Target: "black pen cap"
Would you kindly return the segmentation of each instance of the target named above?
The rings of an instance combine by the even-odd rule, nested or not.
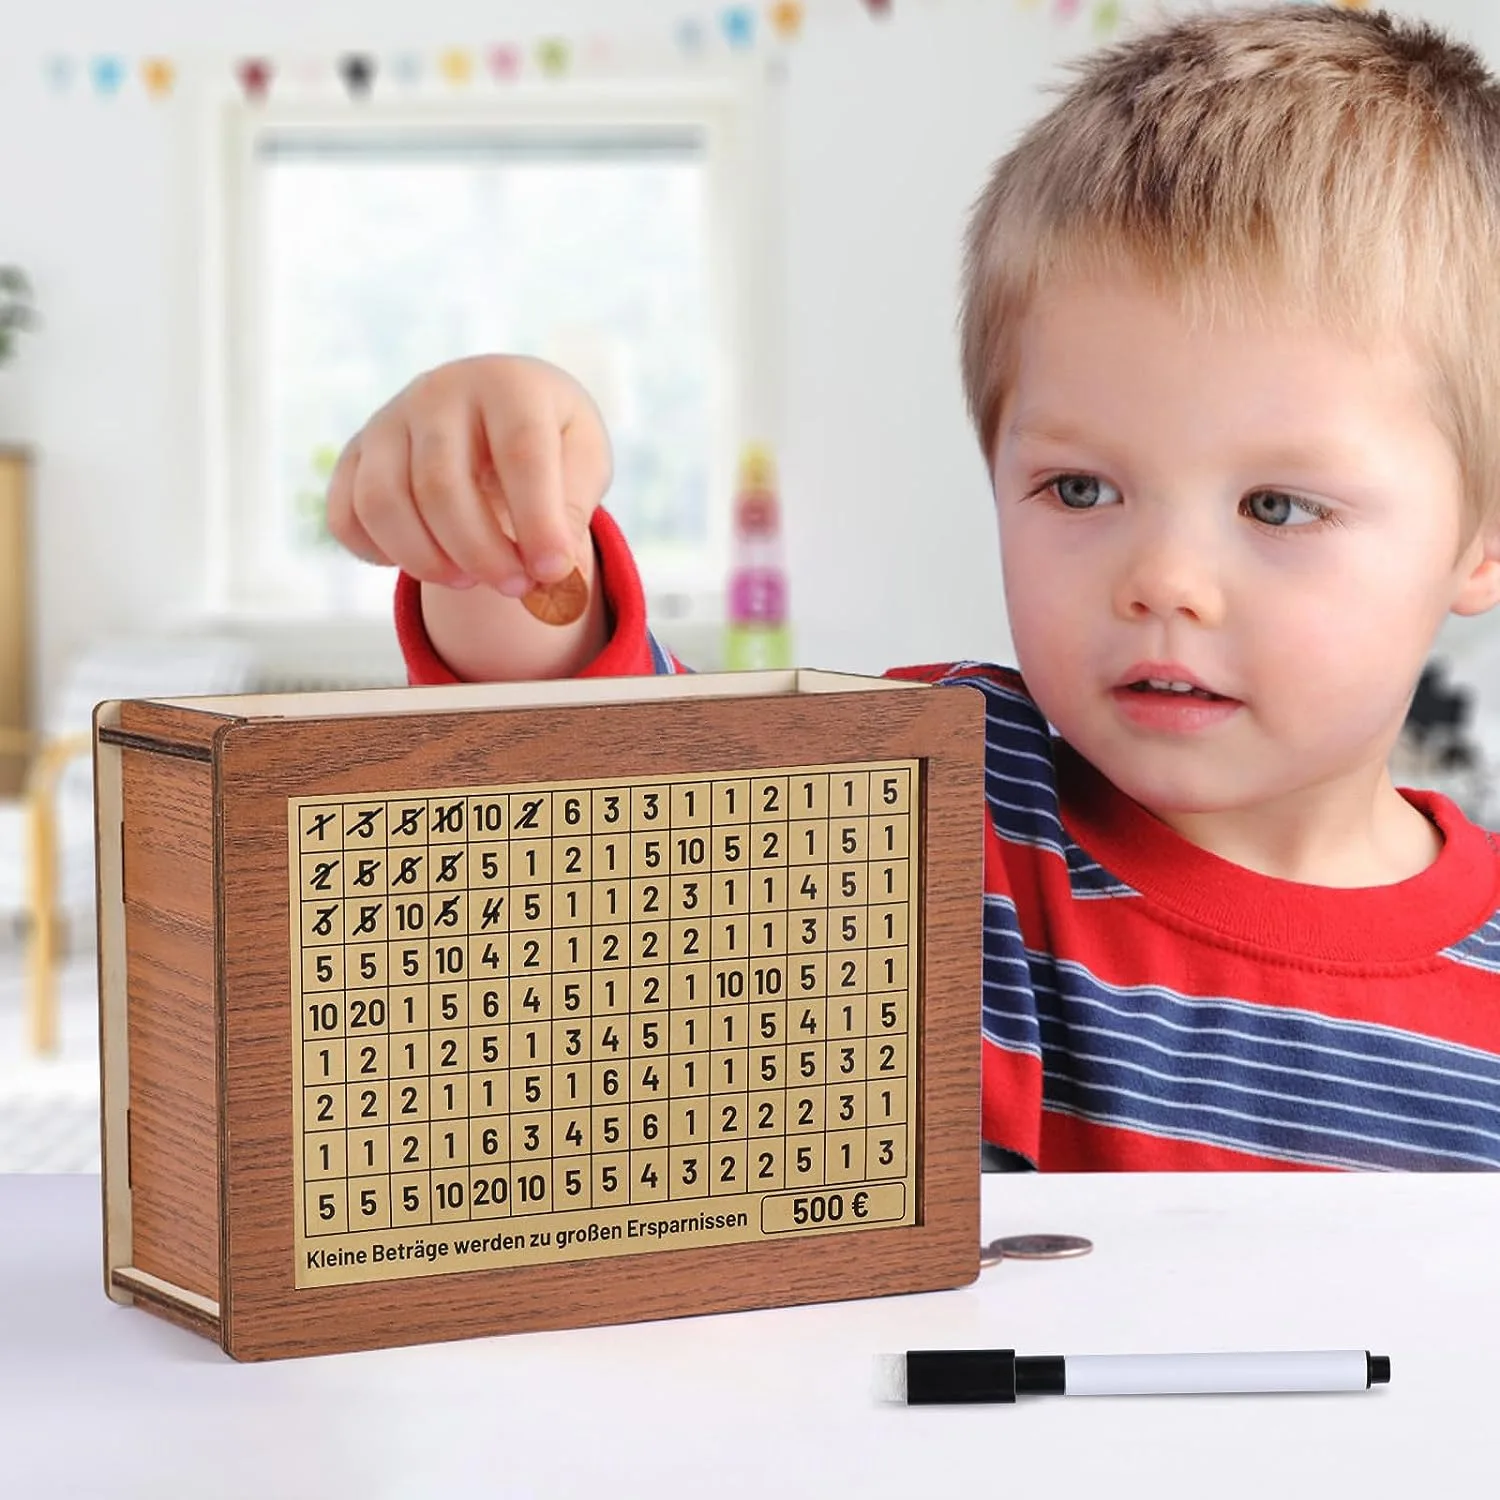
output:
[[[906,1352],[906,1404],[954,1404],[1013,1403],[1017,1399],[1015,1350],[919,1350]]]

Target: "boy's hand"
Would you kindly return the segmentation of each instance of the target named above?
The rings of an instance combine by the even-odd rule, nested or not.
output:
[[[445,364],[417,378],[376,414],[346,446],[331,479],[326,514],[331,533],[345,548],[372,563],[396,566],[424,582],[461,590],[483,583],[513,599],[566,578],[576,567],[593,580],[589,522],[612,479],[612,456],[603,421],[588,393],[564,372],[540,360],[489,354]]]

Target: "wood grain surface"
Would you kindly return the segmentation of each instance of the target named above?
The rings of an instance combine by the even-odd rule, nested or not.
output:
[[[303,719],[218,719],[159,707],[121,717],[121,730],[162,742],[163,751],[127,750],[127,905],[130,924],[132,1097],[148,1107],[134,1123],[138,1265],[220,1302],[222,1345],[238,1359],[256,1359],[942,1288],[968,1283],[978,1272],[980,978],[983,700],[977,693],[928,690],[781,694],[769,697]],[[771,766],[903,758],[923,761],[920,970],[918,977],[920,1102],[915,1137],[920,1206],[916,1226],[302,1290],[293,1287],[294,1204],[287,799],[573,779],[703,775]],[[208,873],[219,891],[217,942]],[[222,1035],[215,1074],[215,1007]]]
[[[130,1167],[135,1266],[213,1300],[220,1296],[220,1119],[216,978],[213,780],[209,762],[127,748],[122,753],[124,899],[128,982]]]

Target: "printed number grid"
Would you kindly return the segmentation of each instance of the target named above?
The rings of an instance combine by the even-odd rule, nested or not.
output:
[[[906,1178],[915,1089],[912,978],[917,909],[912,856],[916,762],[781,770],[711,778],[293,800],[295,1029],[294,1062],[302,1233],[308,1240],[345,1233]]]

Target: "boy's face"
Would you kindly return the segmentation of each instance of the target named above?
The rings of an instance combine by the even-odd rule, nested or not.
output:
[[[1051,286],[1031,309],[1021,330],[1017,379],[998,426],[993,468],[1009,622],[1026,683],[1056,730],[1127,794],[1160,815],[1293,808],[1311,792],[1376,790],[1434,635],[1448,611],[1480,612],[1500,595],[1482,535],[1464,549],[1461,477],[1453,451],[1429,415],[1421,367],[1396,348],[1368,353],[1323,330],[1194,328],[1142,285],[1124,276]],[[1131,687],[1144,674],[1190,677],[1223,698],[1217,701]]]

